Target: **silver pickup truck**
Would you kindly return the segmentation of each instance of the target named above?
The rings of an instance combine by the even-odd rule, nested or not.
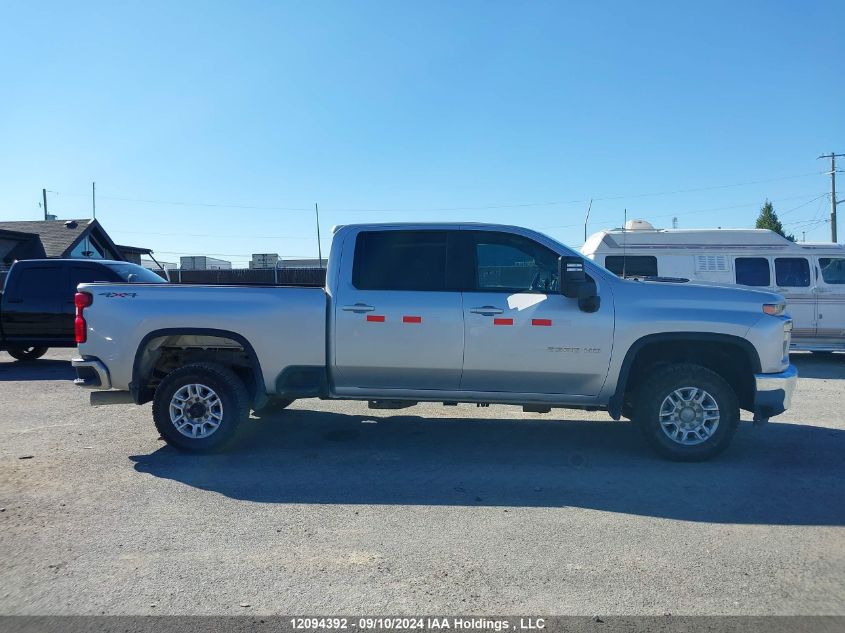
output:
[[[327,288],[187,286],[158,284],[80,284],[76,297],[79,358],[73,360],[80,386],[93,389],[92,404],[151,402],[155,426],[169,444],[184,451],[205,452],[221,448],[252,410],[284,406],[299,398],[368,400],[372,408],[397,409],[425,402],[519,405],[530,411],[548,412],[555,407],[606,411],[615,419],[625,416],[636,423],[651,446],[668,458],[687,461],[707,459],[725,449],[737,428],[741,409],[751,411],[758,423],[787,409],[798,377],[788,355],[792,324],[780,295],[756,291],[688,284],[624,280],[545,235],[519,227],[481,224],[381,224],[336,227],[327,269]]]

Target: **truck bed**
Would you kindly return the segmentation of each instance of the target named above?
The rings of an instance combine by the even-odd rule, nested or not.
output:
[[[228,338],[242,344],[249,354],[253,354],[259,365],[267,393],[274,393],[276,380],[283,368],[293,366],[326,366],[326,294],[323,288],[244,286],[98,283],[81,285],[79,290],[92,294],[94,309],[86,310],[88,338],[81,351],[107,362],[112,385],[126,386],[131,382],[134,363],[144,361],[127,352],[159,340],[163,344],[174,331],[192,335],[197,345],[210,345],[208,336],[215,340]]]

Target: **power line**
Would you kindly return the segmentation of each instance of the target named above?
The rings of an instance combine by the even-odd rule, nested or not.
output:
[[[649,217],[656,219],[671,217],[678,217],[701,213],[711,212],[756,206],[760,204],[759,201],[754,202],[720,207],[700,209],[688,211],[677,211],[667,214],[663,214]],[[570,228],[580,226],[582,224],[569,224],[567,225],[559,225],[539,227],[543,229]],[[786,201],[806,198],[808,194],[803,195],[793,196],[777,199],[772,202],[782,202]],[[618,217],[613,219],[593,220],[592,224],[599,223],[611,223],[617,221]],[[808,201],[811,202],[828,194],[823,194]]]
[[[182,237],[191,237],[237,239],[250,239],[295,240],[312,241],[314,236],[268,235],[197,233],[184,233],[180,231],[178,235]],[[760,202],[751,202],[742,204],[686,211],[674,212],[670,214],[663,214],[651,217],[658,219],[668,217],[681,217],[686,215],[755,206]],[[114,230],[113,233],[119,234],[173,237],[173,232],[168,233],[141,231]],[[786,211],[780,214],[785,215],[814,201],[823,198],[829,194],[824,193],[795,208]],[[805,198],[808,194],[786,197],[773,200],[773,203]],[[582,225],[578,224],[558,225],[538,227],[540,229],[570,228]],[[599,219],[592,222],[611,223],[616,219]],[[321,237],[321,242],[331,242],[332,236]]]
[[[619,194],[580,199],[470,206],[403,208],[399,207],[381,208],[324,207],[323,212],[346,213],[411,213],[469,211],[506,209],[583,204],[591,199],[595,201],[608,201],[682,194],[767,183],[818,175],[825,172],[809,172],[801,174],[727,184],[710,185],[692,188],[643,193]],[[240,203],[220,203],[177,201],[117,196],[99,195],[98,198],[143,204],[252,210],[311,212],[311,207],[249,205]],[[79,196],[84,194],[72,193],[63,195]]]
[[[310,241],[314,239],[313,236],[293,236],[271,235],[243,235],[221,234],[206,234],[184,233],[180,231],[177,236],[184,237],[205,237],[235,239],[267,239],[290,240],[306,240]],[[164,236],[171,237],[175,234],[173,232],[167,233],[118,230],[114,230],[113,233],[122,233],[135,235],[156,236]],[[332,237],[322,237],[321,241],[330,241]]]
[[[456,207],[408,209],[358,209],[352,208],[346,209],[340,208],[328,209],[332,211],[357,212],[409,212],[481,210],[519,208],[537,206],[551,206],[573,204],[583,204],[591,201],[609,201],[633,198],[653,197],[696,192],[766,183],[810,176],[819,174],[819,172],[810,172],[803,174],[761,180],[719,185],[715,185],[685,189],[657,192],[617,195],[562,201],[556,201],[499,205],[493,205],[470,207]]]
[[[829,194],[824,193],[808,201],[786,211],[780,212],[778,215],[782,216],[790,213],[820,199],[824,198]]]

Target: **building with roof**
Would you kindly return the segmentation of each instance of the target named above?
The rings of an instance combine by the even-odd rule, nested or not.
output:
[[[142,257],[141,262],[141,266],[151,270],[158,271],[162,269],[167,270],[177,270],[180,266],[174,262],[160,261],[152,258]]]
[[[73,258],[106,259],[131,262],[140,264],[142,255],[148,256],[153,252],[149,249],[115,244],[104,229],[96,219],[73,219],[67,220],[11,221],[0,222],[0,266],[10,266],[15,260],[46,258]]]
[[[229,261],[207,256],[184,256],[180,258],[180,269],[185,270],[227,270],[232,269],[232,265]]]
[[[323,268],[325,264],[325,259],[319,259],[313,258],[311,259],[283,259],[279,260],[277,266],[280,268]]]

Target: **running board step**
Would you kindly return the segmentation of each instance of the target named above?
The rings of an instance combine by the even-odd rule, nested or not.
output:
[[[546,413],[551,413],[551,407],[542,405],[523,405],[523,412]]]
[[[419,403],[414,401],[394,400],[370,400],[368,403],[368,409],[390,409],[392,410],[408,408],[416,405]]]
[[[90,406],[101,406],[117,404],[135,404],[132,395],[129,391],[108,390],[106,391],[95,391],[90,393]]]

